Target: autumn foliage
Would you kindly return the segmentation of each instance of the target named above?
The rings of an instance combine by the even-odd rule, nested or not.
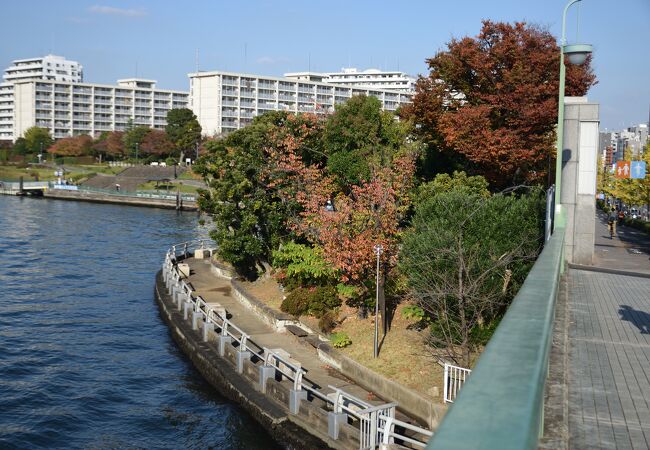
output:
[[[523,23],[508,24],[485,21],[478,36],[450,40],[447,49],[427,60],[430,71],[429,75],[418,80],[413,104],[403,111],[403,115],[418,122],[421,135],[435,150],[460,155],[466,159],[476,172],[486,176],[496,188],[524,181],[539,182],[545,178],[554,149],[559,83],[559,48],[554,37],[546,30]],[[584,95],[596,81],[588,59],[581,67],[567,64],[566,95]]]
[[[79,136],[66,138],[56,141],[48,150],[49,153],[59,156],[79,156],[86,155],[90,153],[93,141],[91,137],[87,135],[81,135]]]

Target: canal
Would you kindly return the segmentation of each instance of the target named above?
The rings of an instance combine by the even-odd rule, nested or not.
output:
[[[202,379],[176,347],[158,313],[153,294],[154,276],[169,245],[206,233],[199,227],[196,213],[179,213],[167,210],[41,199],[0,196],[0,448],[191,448],[264,449],[275,448],[269,435],[241,409],[224,399]]]

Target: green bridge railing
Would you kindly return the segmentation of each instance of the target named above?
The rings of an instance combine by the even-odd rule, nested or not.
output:
[[[556,230],[544,248],[469,377],[426,448],[431,450],[470,449],[517,450],[536,449],[543,430],[544,396],[553,329],[554,316],[562,265],[565,229],[556,225]]]

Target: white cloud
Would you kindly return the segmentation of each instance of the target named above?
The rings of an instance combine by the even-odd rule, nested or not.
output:
[[[126,17],[141,17],[146,15],[148,13],[142,9],[129,9],[119,8],[108,6],[94,5],[89,8],[89,11],[93,13],[109,15],[114,15]]]
[[[283,57],[275,58],[268,56],[262,56],[255,61],[259,64],[270,64],[285,63],[289,61],[288,58]]]

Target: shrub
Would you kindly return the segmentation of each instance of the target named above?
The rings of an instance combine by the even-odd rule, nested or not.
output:
[[[341,301],[338,297],[336,288],[332,286],[319,286],[311,290],[309,298],[309,312],[310,314],[320,318],[327,312],[342,305]]]
[[[311,247],[291,241],[283,245],[277,250],[273,252],[272,257],[274,267],[283,268],[279,273],[279,277],[284,285],[290,289],[300,286],[316,286],[325,284],[335,277],[335,272],[331,265],[326,262],[323,256],[323,251],[319,246]]]
[[[291,291],[281,304],[281,310],[290,314],[298,316],[305,314],[310,314],[316,317],[320,318],[327,312],[341,305],[341,301],[337,295],[336,288],[332,286],[316,286],[318,287],[306,288],[299,287]]]
[[[335,328],[337,324],[335,312],[331,311],[327,311],[319,320],[318,324],[321,331],[325,333],[329,333]]]
[[[332,345],[336,348],[343,348],[348,346],[352,344],[350,337],[344,332],[339,332],[331,334],[330,338]]]
[[[281,311],[297,316],[303,315],[309,311],[309,290],[306,288],[298,288],[291,291],[283,301],[281,305]]]

